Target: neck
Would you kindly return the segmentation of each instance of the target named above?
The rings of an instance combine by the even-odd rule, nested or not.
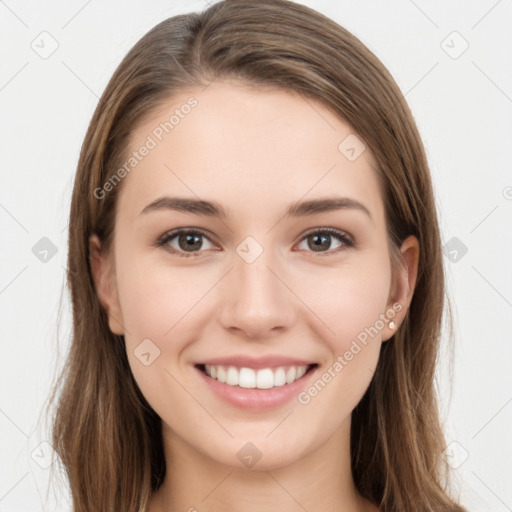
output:
[[[352,477],[350,461],[350,417],[333,436],[323,445],[302,456],[291,464],[276,468],[257,469],[258,464],[251,469],[231,467],[221,464],[198,452],[173,433],[164,424],[163,431],[167,469],[165,481],[152,498],[150,512],[172,512],[176,511],[209,512],[224,510],[250,512],[269,511],[290,512],[302,509],[309,512],[322,511],[365,512],[376,509],[356,491]]]

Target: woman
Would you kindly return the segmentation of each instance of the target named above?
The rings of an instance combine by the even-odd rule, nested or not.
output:
[[[132,48],[112,77],[94,113],[80,154],[70,214],[68,277],[73,306],[74,334],[54,425],[54,445],[67,471],[75,511],[254,510],[463,511],[448,494],[444,449],[433,382],[443,309],[444,283],[440,238],[431,180],[420,136],[401,92],[384,66],[358,39],[331,20],[306,7],[283,0],[225,0],[198,14],[175,16],[157,25]]]

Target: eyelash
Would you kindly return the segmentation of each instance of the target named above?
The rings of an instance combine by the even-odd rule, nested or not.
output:
[[[191,234],[203,236],[213,243],[204,231],[192,228],[179,228],[166,233],[156,241],[153,245],[164,248],[166,250],[181,257],[187,258],[200,256],[201,250],[193,253],[185,253],[174,249],[167,245],[174,238],[182,234]],[[316,253],[314,257],[320,257],[327,256],[338,253],[346,248],[356,247],[357,243],[350,238],[345,232],[332,228],[322,228],[306,233],[301,240],[301,242],[311,235],[320,234],[328,234],[343,244],[343,245],[333,250]],[[315,251],[307,251],[311,253]]]

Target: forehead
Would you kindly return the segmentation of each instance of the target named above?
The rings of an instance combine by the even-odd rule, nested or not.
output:
[[[298,200],[334,194],[348,196],[363,202],[378,215],[383,213],[376,171],[377,165],[371,152],[356,135],[352,127],[319,101],[304,97],[292,91],[261,89],[233,82],[214,82],[205,88],[195,87],[180,91],[163,103],[132,131],[126,159],[135,152],[139,154],[123,183],[120,209],[125,207],[137,213],[147,204],[163,194],[219,200],[232,214],[244,213],[254,215],[256,209],[269,209]]]

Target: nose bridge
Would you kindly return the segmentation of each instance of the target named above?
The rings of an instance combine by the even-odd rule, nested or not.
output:
[[[294,312],[293,295],[283,282],[285,276],[279,277],[281,265],[272,248],[264,247],[252,237],[247,237],[237,248],[233,268],[229,275],[229,279],[226,284],[221,307],[221,321],[226,329],[243,330],[248,337],[264,337],[269,331],[289,326],[293,322]]]

